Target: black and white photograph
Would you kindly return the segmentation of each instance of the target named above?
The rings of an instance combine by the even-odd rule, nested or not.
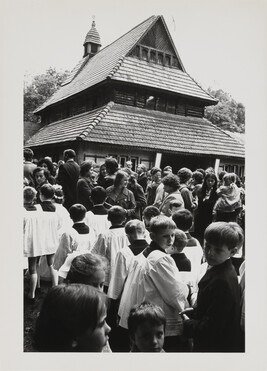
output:
[[[185,369],[192,370],[264,370],[266,362],[265,348],[266,266],[266,168],[267,22],[267,1],[234,0],[230,1],[188,0],[145,1],[41,0],[1,1],[1,99],[1,151],[6,173],[2,178],[3,218],[1,233],[3,244],[2,290],[3,300],[1,315],[4,330],[2,342],[3,370],[137,370]]]

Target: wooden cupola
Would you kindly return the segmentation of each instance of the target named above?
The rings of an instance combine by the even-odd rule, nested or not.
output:
[[[83,44],[84,48],[84,53],[83,57],[89,56],[90,57],[94,56],[100,49],[101,45],[100,37],[98,32],[95,26],[95,22],[94,19],[92,22],[92,26],[88,33],[87,34],[85,40]]]

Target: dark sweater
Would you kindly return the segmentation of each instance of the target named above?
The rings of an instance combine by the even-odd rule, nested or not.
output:
[[[177,267],[179,271],[191,271],[191,263],[189,259],[188,259],[184,253],[175,253],[177,254],[172,254],[171,256],[174,260]]]
[[[184,335],[188,337],[193,337],[194,343],[194,352],[238,352],[240,348],[240,290],[236,273],[230,259],[222,263],[209,269],[199,282],[199,290],[197,300],[197,307],[192,319],[184,321]]]

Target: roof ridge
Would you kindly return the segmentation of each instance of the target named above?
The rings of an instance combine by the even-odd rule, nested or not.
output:
[[[125,56],[123,56],[120,58],[119,59],[117,63],[113,68],[109,74],[108,74],[107,78],[112,78],[119,69],[121,66],[125,58]]]
[[[75,138],[79,140],[80,140],[84,139],[95,126],[106,116],[114,105],[114,101],[110,101],[103,110],[101,110],[88,126],[80,135]]]
[[[213,95],[210,94],[204,89],[203,88],[189,73],[185,71],[185,72],[189,77],[201,90],[210,96],[212,100],[217,101],[218,104],[219,100],[216,98],[211,96]]]
[[[108,47],[110,46],[119,40],[124,37],[128,34],[130,33],[135,29],[139,27],[144,23],[148,21],[150,19],[154,17],[155,17],[155,19],[160,16],[158,16],[152,15],[142,22],[134,27],[130,30],[122,35],[112,42],[101,49],[98,53],[102,52],[104,50]]]

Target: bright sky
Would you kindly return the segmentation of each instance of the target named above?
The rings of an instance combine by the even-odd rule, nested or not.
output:
[[[81,58],[83,54],[83,42],[86,34],[90,29],[93,15],[95,16],[96,26],[102,40],[102,47],[107,45],[152,15],[163,15],[182,61],[187,72],[205,89],[209,87],[216,89],[221,88],[231,94],[233,98],[244,103],[247,86],[246,76],[251,73],[251,69],[254,64],[254,57],[258,47],[256,34],[261,26],[257,19],[261,14],[260,7],[255,5],[256,1],[240,0],[210,1],[206,0],[136,0],[132,1],[122,0],[50,0],[22,0],[16,2],[16,12],[10,12],[10,21],[18,25],[15,32],[15,43],[12,48],[18,47],[21,52],[20,60],[23,64],[24,72],[31,75],[42,73],[50,66],[55,67],[59,70],[72,69]],[[251,19],[254,19],[254,28],[251,27]],[[248,45],[251,51],[248,53]]]

